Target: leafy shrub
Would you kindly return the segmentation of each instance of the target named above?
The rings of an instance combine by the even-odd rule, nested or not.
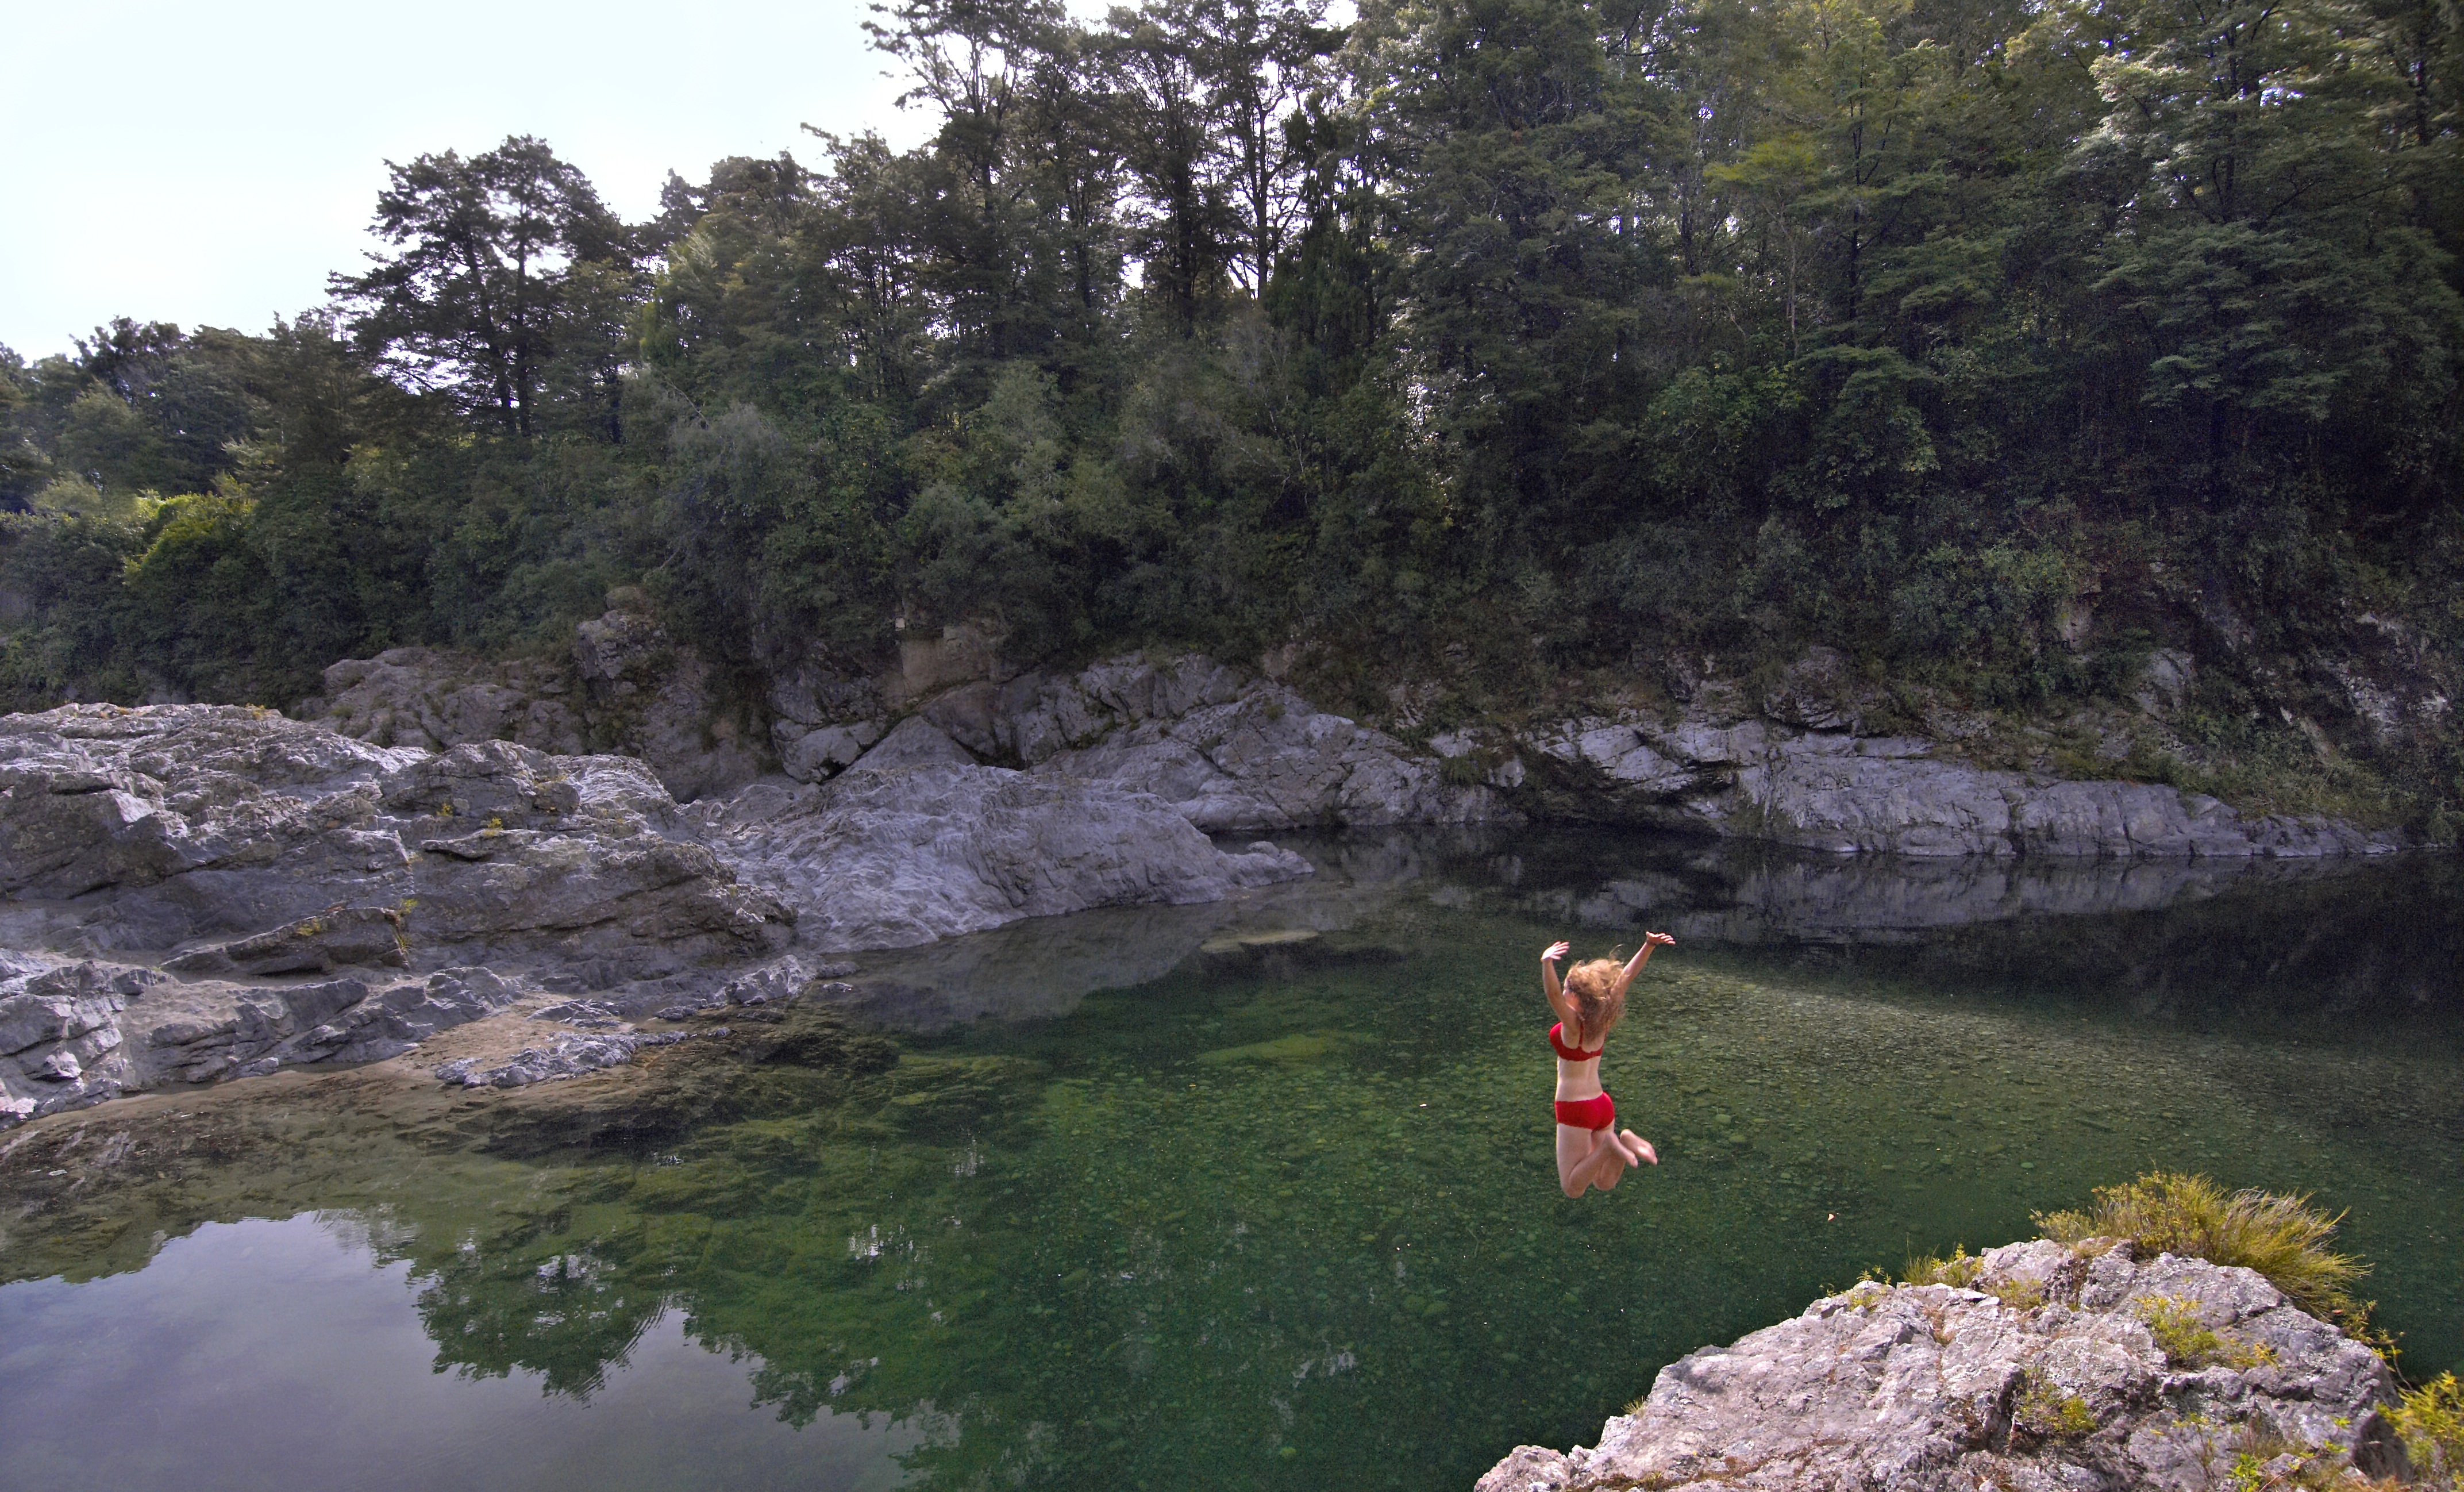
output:
[[[2325,1247],[2343,1215],[2328,1217],[2308,1206],[2308,1197],[2245,1190],[2229,1195],[2208,1177],[2153,1172],[2123,1185],[2096,1189],[2091,1209],[2035,1214],[2033,1219],[2047,1237],[2071,1244],[2094,1237],[2126,1237],[2144,1253],[2168,1253],[2257,1271],[2301,1309],[2325,1318],[2341,1318],[2348,1330],[2359,1330],[2365,1310],[2346,1288],[2368,1270],[2358,1261]]]

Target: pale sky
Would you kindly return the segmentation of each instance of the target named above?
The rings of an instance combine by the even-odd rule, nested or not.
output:
[[[454,148],[468,156],[523,132],[543,138],[630,221],[650,215],[670,167],[697,182],[716,158],[791,151],[809,165],[822,159],[803,121],[845,135],[874,127],[900,147],[921,142],[933,122],[925,112],[891,107],[900,87],[865,41],[865,0],[642,4],[639,0],[431,0],[407,5],[215,0],[19,0],[0,29],[0,340],[32,362],[116,315],[254,332],[323,302],[328,274],[363,270],[385,164]]]

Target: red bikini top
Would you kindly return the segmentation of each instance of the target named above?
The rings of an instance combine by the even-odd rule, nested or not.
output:
[[[1563,1039],[1563,1021],[1551,1026],[1549,1035],[1550,1043],[1558,1057],[1571,1062],[1586,1062],[1600,1058],[1603,1048],[1596,1048],[1587,1052],[1569,1046]]]

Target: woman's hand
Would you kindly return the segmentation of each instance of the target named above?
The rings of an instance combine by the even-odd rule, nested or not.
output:
[[[1646,932],[1644,938],[1646,946],[1673,946],[1675,940],[1671,935],[1661,932]]]
[[[1551,963],[1567,955],[1571,949],[1571,943],[1561,940],[1552,944],[1542,953],[1541,958],[1544,963]]]

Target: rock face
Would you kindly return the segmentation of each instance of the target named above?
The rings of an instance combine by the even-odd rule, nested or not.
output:
[[[796,911],[803,946],[827,952],[903,947],[1033,917],[1114,906],[1217,901],[1236,890],[1309,874],[1308,861],[1263,842],[1234,853],[1221,850],[1169,804],[1108,783],[938,760],[920,717],[904,724],[851,771],[820,787],[744,795],[711,823],[711,841],[747,881]],[[915,766],[873,766],[874,759],[898,748],[895,759],[926,762]]]
[[[574,755],[586,751],[587,726],[572,669],[547,660],[512,660],[490,663],[442,649],[407,647],[387,650],[371,659],[340,661],[323,670],[324,709],[312,712],[341,732],[376,744],[438,751],[468,742],[506,739],[554,754]]]
[[[719,702],[710,666],[693,650],[676,647],[655,622],[634,611],[618,609],[578,625],[571,653],[561,658],[487,661],[443,649],[407,647],[332,665],[323,672],[324,696],[306,702],[300,713],[374,745],[441,751],[459,745],[503,740],[567,757],[606,749],[642,759],[679,802],[734,790],[760,775],[766,767],[758,746],[741,739],[740,721]]]
[[[744,738],[738,715],[721,707],[711,666],[696,652],[677,647],[651,618],[621,609],[578,625],[574,653],[597,739],[645,761],[679,802],[728,792],[754,779],[765,770],[759,749]]]
[[[1712,675],[1701,660],[1671,658],[1663,670],[1684,706],[1672,715],[1635,711],[1439,734],[1422,749],[1315,707],[1284,684],[1195,654],[1160,661],[1126,654],[1074,673],[1003,670],[994,641],[959,627],[936,642],[904,642],[896,669],[817,654],[782,667],[770,681],[768,747],[789,778],[817,783],[855,765],[994,764],[1151,793],[1207,833],[1559,820],[1627,823],[1847,853],[2132,858],[2316,857],[2376,853],[2399,847],[2397,838],[2325,820],[2243,816],[2213,799],[2153,783],[2061,780],[1945,759],[1935,739],[1882,733],[1893,703],[1836,650],[1815,647],[1757,693]],[[762,769],[759,751],[717,700],[709,667],[636,612],[618,610],[579,626],[570,671],[530,662],[489,666],[425,649],[403,649],[328,669],[333,722],[368,741],[431,748],[497,737],[570,755],[594,740],[643,757],[679,801],[734,791]],[[2185,654],[2156,654],[2140,693],[2151,722],[2177,707],[2191,669]],[[1952,740],[1984,725],[1947,706],[1927,706],[1928,736]]]
[[[1528,764],[1555,815],[1760,839],[1831,852],[1885,851],[1916,856],[2309,857],[2389,852],[2400,847],[2398,839],[2327,820],[2243,816],[2214,799],[2158,784],[2053,780],[1933,758],[1934,743],[1911,737],[1860,737],[1844,732],[1805,730],[1756,718],[1726,725],[1695,713],[1669,724],[1631,713],[1614,718],[1583,717],[1498,743],[1466,735],[1435,741],[1441,751],[1463,757],[1481,750],[1506,757],[1506,770],[1521,782]]]
[[[2329,1479],[2349,1467],[2374,1476],[2400,1464],[2380,1410],[2392,1399],[2392,1375],[2375,1353],[2293,1306],[2257,1273],[2167,1255],[2136,1263],[2126,1243],[2068,1246],[2039,1240],[1981,1255],[1971,1288],[1866,1284],[1813,1304],[1800,1317],[1668,1365],[1635,1413],[1608,1420],[1597,1446],[1566,1452],[1521,1446],[1477,1481],[1477,1492],[1556,1492],[1582,1488],[1857,1489],[1861,1492],[1965,1492],[1975,1487],[2208,1492],[2245,1461],[2290,1486],[2296,1470]]]
[[[852,713],[880,710],[881,691],[802,674],[778,702],[811,718],[777,726],[789,775],[816,781],[849,764],[894,765],[929,759],[1013,763],[1040,777],[1070,779],[1155,796],[1202,831],[1243,832],[1417,823],[1519,822],[1520,816],[1490,784],[1451,780],[1441,759],[1414,753],[1393,737],[1316,709],[1290,689],[1195,654],[1158,663],[1130,654],[1072,674],[1031,672],[999,683],[983,679],[940,693],[892,732],[884,716]]]

